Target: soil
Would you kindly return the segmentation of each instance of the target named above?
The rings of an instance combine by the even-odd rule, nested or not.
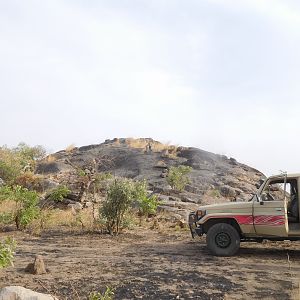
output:
[[[191,239],[188,231],[163,232],[139,227],[114,237],[103,234],[92,234],[74,233],[64,230],[50,231],[37,237],[18,232],[8,233],[0,233],[0,239],[9,234],[14,236],[18,243],[14,266],[0,271],[0,288],[10,285],[20,285],[44,293],[50,293],[57,296],[61,299],[86,299],[91,291],[105,291],[106,286],[113,287],[115,291],[115,299],[299,299],[300,263],[300,242],[292,242],[243,243],[237,257],[215,257],[210,255],[206,247],[204,238]],[[49,270],[47,274],[37,276],[25,273],[24,268],[32,261],[37,254],[42,255]]]

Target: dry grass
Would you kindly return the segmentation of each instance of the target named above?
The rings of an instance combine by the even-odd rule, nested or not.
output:
[[[59,228],[73,232],[89,233],[94,232],[106,232],[106,225],[105,220],[99,218],[99,208],[95,206],[96,207],[90,207],[76,212],[74,209],[65,209],[65,210],[53,208],[46,208],[42,209],[38,218],[33,221],[26,229],[27,232],[35,236],[39,236],[43,232],[50,230],[59,230]],[[121,231],[132,230],[137,227],[140,227],[153,230],[157,230],[162,233],[166,233],[172,231],[179,231],[186,230],[185,224],[178,220],[173,220],[168,213],[162,212],[158,213],[156,216],[152,217],[139,216],[138,211],[132,210],[125,214],[123,227]],[[16,202],[9,200],[1,201],[0,209],[0,213],[11,213],[15,211],[16,207]]]
[[[50,154],[50,156],[49,154],[46,158],[46,161],[49,163],[55,162],[56,161],[56,157],[55,156]]]
[[[68,145],[65,149],[65,150],[67,153],[71,153],[76,147],[75,144],[72,144]]]
[[[1,201],[0,208],[0,213],[10,213],[14,211],[15,211],[16,207],[16,202],[14,201],[8,200],[4,200],[6,201]]]
[[[129,147],[139,149],[145,149],[147,144],[148,144],[148,141],[146,140],[130,138],[128,138],[127,140],[126,138],[126,143]]]
[[[172,145],[168,142],[165,143],[161,143],[156,141],[151,142],[150,140],[150,142],[152,149],[153,152],[161,152],[166,151],[169,153],[166,155],[175,155],[177,151],[178,146],[174,145]],[[128,138],[126,141],[127,145],[133,148],[140,149],[146,149],[146,147],[149,143],[149,140],[147,139],[141,139]]]

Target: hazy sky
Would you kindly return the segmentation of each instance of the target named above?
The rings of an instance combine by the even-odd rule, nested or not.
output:
[[[29,1],[0,0],[0,78],[1,120],[0,145],[6,144],[12,146],[21,141],[34,145],[42,144],[52,151],[62,149],[71,144],[82,145],[102,142],[105,138],[124,137],[152,137],[157,140],[196,147],[233,157],[268,174],[278,173],[280,169],[292,172],[300,171],[300,83],[300,1],[274,0],[113,0],[78,1],[70,0]]]

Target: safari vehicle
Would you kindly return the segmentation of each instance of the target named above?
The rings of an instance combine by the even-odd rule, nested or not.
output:
[[[266,179],[259,188],[257,192],[249,202],[235,202],[203,206],[196,211],[190,213],[188,220],[192,236],[206,234],[206,240],[207,246],[211,253],[218,256],[231,256],[237,253],[242,241],[254,241],[261,242],[266,239],[279,241],[284,240],[300,240],[299,203],[300,174],[281,174],[283,175],[273,176]]]

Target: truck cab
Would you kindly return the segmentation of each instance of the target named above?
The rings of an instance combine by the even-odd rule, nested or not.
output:
[[[248,202],[234,202],[210,205],[199,207],[199,209],[190,213],[188,221],[193,239],[196,235],[200,236],[205,234],[207,246],[212,254],[220,256],[230,256],[238,253],[241,241],[255,241],[260,242],[265,239],[270,240],[300,240],[299,204],[300,174],[280,174],[282,175],[272,176],[268,178],[262,183],[257,192]]]

